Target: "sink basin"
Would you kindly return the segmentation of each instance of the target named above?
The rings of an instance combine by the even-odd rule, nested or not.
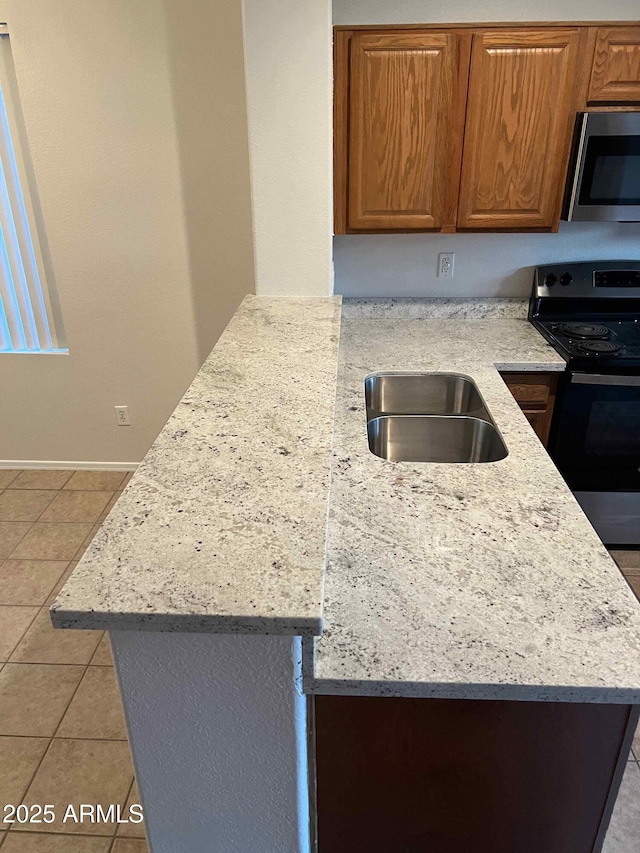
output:
[[[498,431],[492,423],[478,418],[463,416],[406,415],[402,416],[380,416],[369,420],[367,425],[369,448],[377,456],[390,461],[460,463],[483,463],[499,461],[508,455],[507,449]]]
[[[469,414],[490,420],[484,403],[474,382],[464,375],[449,373],[417,373],[381,372],[368,376],[365,380],[365,395],[368,421],[381,415],[452,415]]]

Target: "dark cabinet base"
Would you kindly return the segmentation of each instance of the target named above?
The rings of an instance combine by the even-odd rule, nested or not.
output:
[[[624,767],[638,713],[633,706],[588,704],[442,700],[366,697],[315,696],[318,853],[519,853],[592,853],[599,849]]]

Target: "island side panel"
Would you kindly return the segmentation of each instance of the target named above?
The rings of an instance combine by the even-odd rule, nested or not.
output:
[[[405,853],[541,853],[598,853],[619,782],[619,768],[628,756],[630,724],[637,722],[637,708],[627,705],[451,700],[368,697],[315,696],[318,853],[341,853],[346,849],[380,853],[401,849]]]
[[[306,698],[300,693],[300,638],[292,637],[111,631],[110,636],[144,811],[148,839],[153,853],[211,853],[212,849],[233,853],[309,853],[309,823]]]

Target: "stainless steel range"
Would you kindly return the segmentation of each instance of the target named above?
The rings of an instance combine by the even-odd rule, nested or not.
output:
[[[607,545],[640,545],[640,261],[609,261],[553,265],[536,268],[529,314],[530,321],[568,362],[560,385],[548,448],[551,456],[601,538]]]

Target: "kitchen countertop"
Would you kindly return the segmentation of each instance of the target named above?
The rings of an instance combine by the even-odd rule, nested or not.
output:
[[[562,371],[564,362],[531,325],[521,320],[408,320],[403,318],[343,320],[340,344],[322,637],[306,642],[305,690],[317,693],[483,699],[598,702],[640,702],[640,606],[559,474],[497,371]],[[506,459],[491,464],[421,464],[383,461],[368,451],[363,385],[366,374],[381,370],[460,372],[474,379],[510,451]],[[310,659],[315,641],[315,666]]]
[[[340,298],[246,298],[230,323],[52,607],[52,622],[59,627],[272,634],[318,634],[321,628],[322,587],[340,306]]]
[[[320,693],[596,702],[640,702],[640,607],[496,371],[563,370],[564,362],[529,324],[520,319],[420,319],[424,316],[478,317],[474,299],[462,305],[404,305],[389,311],[377,300],[377,320],[364,303],[345,305],[339,351],[340,299],[246,299],[53,605],[52,622],[61,627],[304,635],[306,691]],[[472,465],[391,463],[372,456],[367,447],[363,379],[370,372],[393,369],[461,372],[474,379],[509,449],[506,460]],[[511,303],[501,317],[519,316],[523,306]],[[495,318],[495,307],[479,314]]]

